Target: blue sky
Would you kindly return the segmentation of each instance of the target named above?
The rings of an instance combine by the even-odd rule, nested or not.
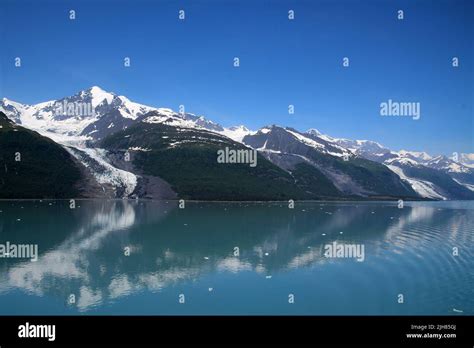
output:
[[[253,129],[272,123],[303,129],[315,128],[332,136],[375,140],[394,149],[424,150],[433,153],[474,152],[473,104],[474,100],[474,3],[468,0],[401,0],[261,1],[239,0],[141,1],[83,0],[79,1],[1,0],[1,44],[0,96],[26,103],[35,103],[67,96],[94,85],[148,105],[177,109],[180,104],[186,105],[186,111],[203,115],[226,126],[244,124]],[[400,117],[380,117],[380,103],[389,100],[421,103],[421,117],[418,121]],[[453,56],[460,57],[460,66],[454,69],[450,63]],[[22,68],[14,68],[14,57],[22,57]],[[131,68],[123,67],[123,57],[131,57]],[[342,67],[342,57],[350,57],[350,68]],[[399,9],[404,9],[405,19],[399,22],[396,15]],[[178,20],[179,9],[186,10],[186,20]],[[240,57],[241,67],[233,68],[233,57]],[[288,21],[288,9],[295,10],[295,20]],[[69,9],[76,10],[76,20],[69,20]],[[288,115],[288,104],[295,104],[295,114]]]

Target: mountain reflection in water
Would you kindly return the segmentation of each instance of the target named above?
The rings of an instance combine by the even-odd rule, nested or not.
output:
[[[474,262],[473,256],[474,206],[472,202],[424,202],[408,203],[400,210],[395,202],[326,202],[296,203],[295,209],[289,209],[286,203],[187,203],[185,209],[179,209],[177,202],[112,200],[108,201],[76,201],[77,209],[69,209],[69,201],[0,201],[0,242],[38,244],[39,256],[37,263],[22,259],[0,259],[0,314],[326,314],[458,314],[474,314]],[[324,245],[335,242],[342,244],[364,244],[366,257],[362,263],[348,257],[331,259],[324,256]],[[184,305],[178,302],[179,293],[187,296]],[[404,304],[397,302],[397,294],[404,294]],[[295,303],[288,303],[288,294],[295,295]],[[453,257],[453,247],[458,247],[459,255]],[[67,303],[72,294],[76,303]]]

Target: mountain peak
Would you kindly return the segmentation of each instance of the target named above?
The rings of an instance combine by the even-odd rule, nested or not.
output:
[[[110,95],[115,95],[114,93],[110,92],[107,91],[98,86],[95,85],[90,87],[79,91],[76,95],[87,96],[91,96]]]
[[[322,135],[322,133],[318,130],[314,128],[311,128],[307,130],[306,133],[319,136],[320,135]]]
[[[440,155],[433,157],[430,161],[430,162],[435,163],[439,162],[440,161],[444,161],[449,160],[447,159],[449,158],[444,155]]]
[[[98,86],[95,85],[85,90],[88,91],[92,93],[110,93],[106,91]]]
[[[410,151],[405,150],[401,150],[397,153],[400,155],[404,157],[410,157],[425,161],[431,160],[433,158],[428,153],[424,152]]]
[[[5,97],[4,96],[1,100],[1,102],[2,104],[7,106],[10,105],[14,106],[21,105],[21,104],[9,99]]]
[[[248,133],[249,129],[243,125],[236,125],[238,126],[233,126],[229,128],[230,130],[235,131],[239,130],[246,131],[247,131]]]
[[[97,107],[100,104],[105,100],[106,100],[107,104],[111,104],[112,100],[117,96],[114,93],[108,92],[97,86],[93,86],[85,90],[81,91],[77,94],[75,95],[78,95],[82,98],[90,99],[90,101],[92,104],[93,108]]]
[[[261,128],[262,129],[267,129],[271,130],[278,129],[284,129],[287,127],[283,127],[279,125],[275,124],[270,124]]]

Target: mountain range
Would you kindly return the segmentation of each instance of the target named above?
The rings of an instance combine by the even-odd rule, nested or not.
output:
[[[290,127],[271,125],[253,131],[243,126],[225,127],[202,116],[139,104],[123,96],[107,92],[95,85],[72,96],[33,105],[24,104],[3,98],[0,102],[0,198],[72,198],[76,197],[220,200],[318,200],[323,199],[354,200],[358,199],[467,200],[474,199],[474,154],[461,154],[452,158],[413,151],[393,151],[374,141],[335,138],[312,129],[303,132]],[[257,151],[257,165],[254,169],[247,164],[217,163],[217,152],[225,148]]]

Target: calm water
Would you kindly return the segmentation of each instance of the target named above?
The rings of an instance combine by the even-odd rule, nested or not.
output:
[[[0,258],[0,314],[308,314],[325,315],[348,314],[435,314],[474,315],[474,202],[432,202],[407,203],[403,209],[398,209],[395,203],[300,203],[292,210],[279,203],[188,203],[185,209],[179,209],[176,202],[134,201],[77,201],[77,209],[71,210],[67,201],[0,201],[0,242],[38,244],[39,260]],[[364,245],[365,257],[363,263],[351,258],[326,258],[323,245],[334,242]],[[398,303],[398,294],[403,294],[405,303]],[[179,294],[184,294],[185,304],[179,303]],[[459,256],[453,256],[453,247],[459,248]],[[294,303],[289,303],[289,294],[294,294]],[[240,256],[234,256],[235,247],[239,248]],[[76,303],[68,303],[72,293]],[[132,253],[124,256],[127,246]]]

